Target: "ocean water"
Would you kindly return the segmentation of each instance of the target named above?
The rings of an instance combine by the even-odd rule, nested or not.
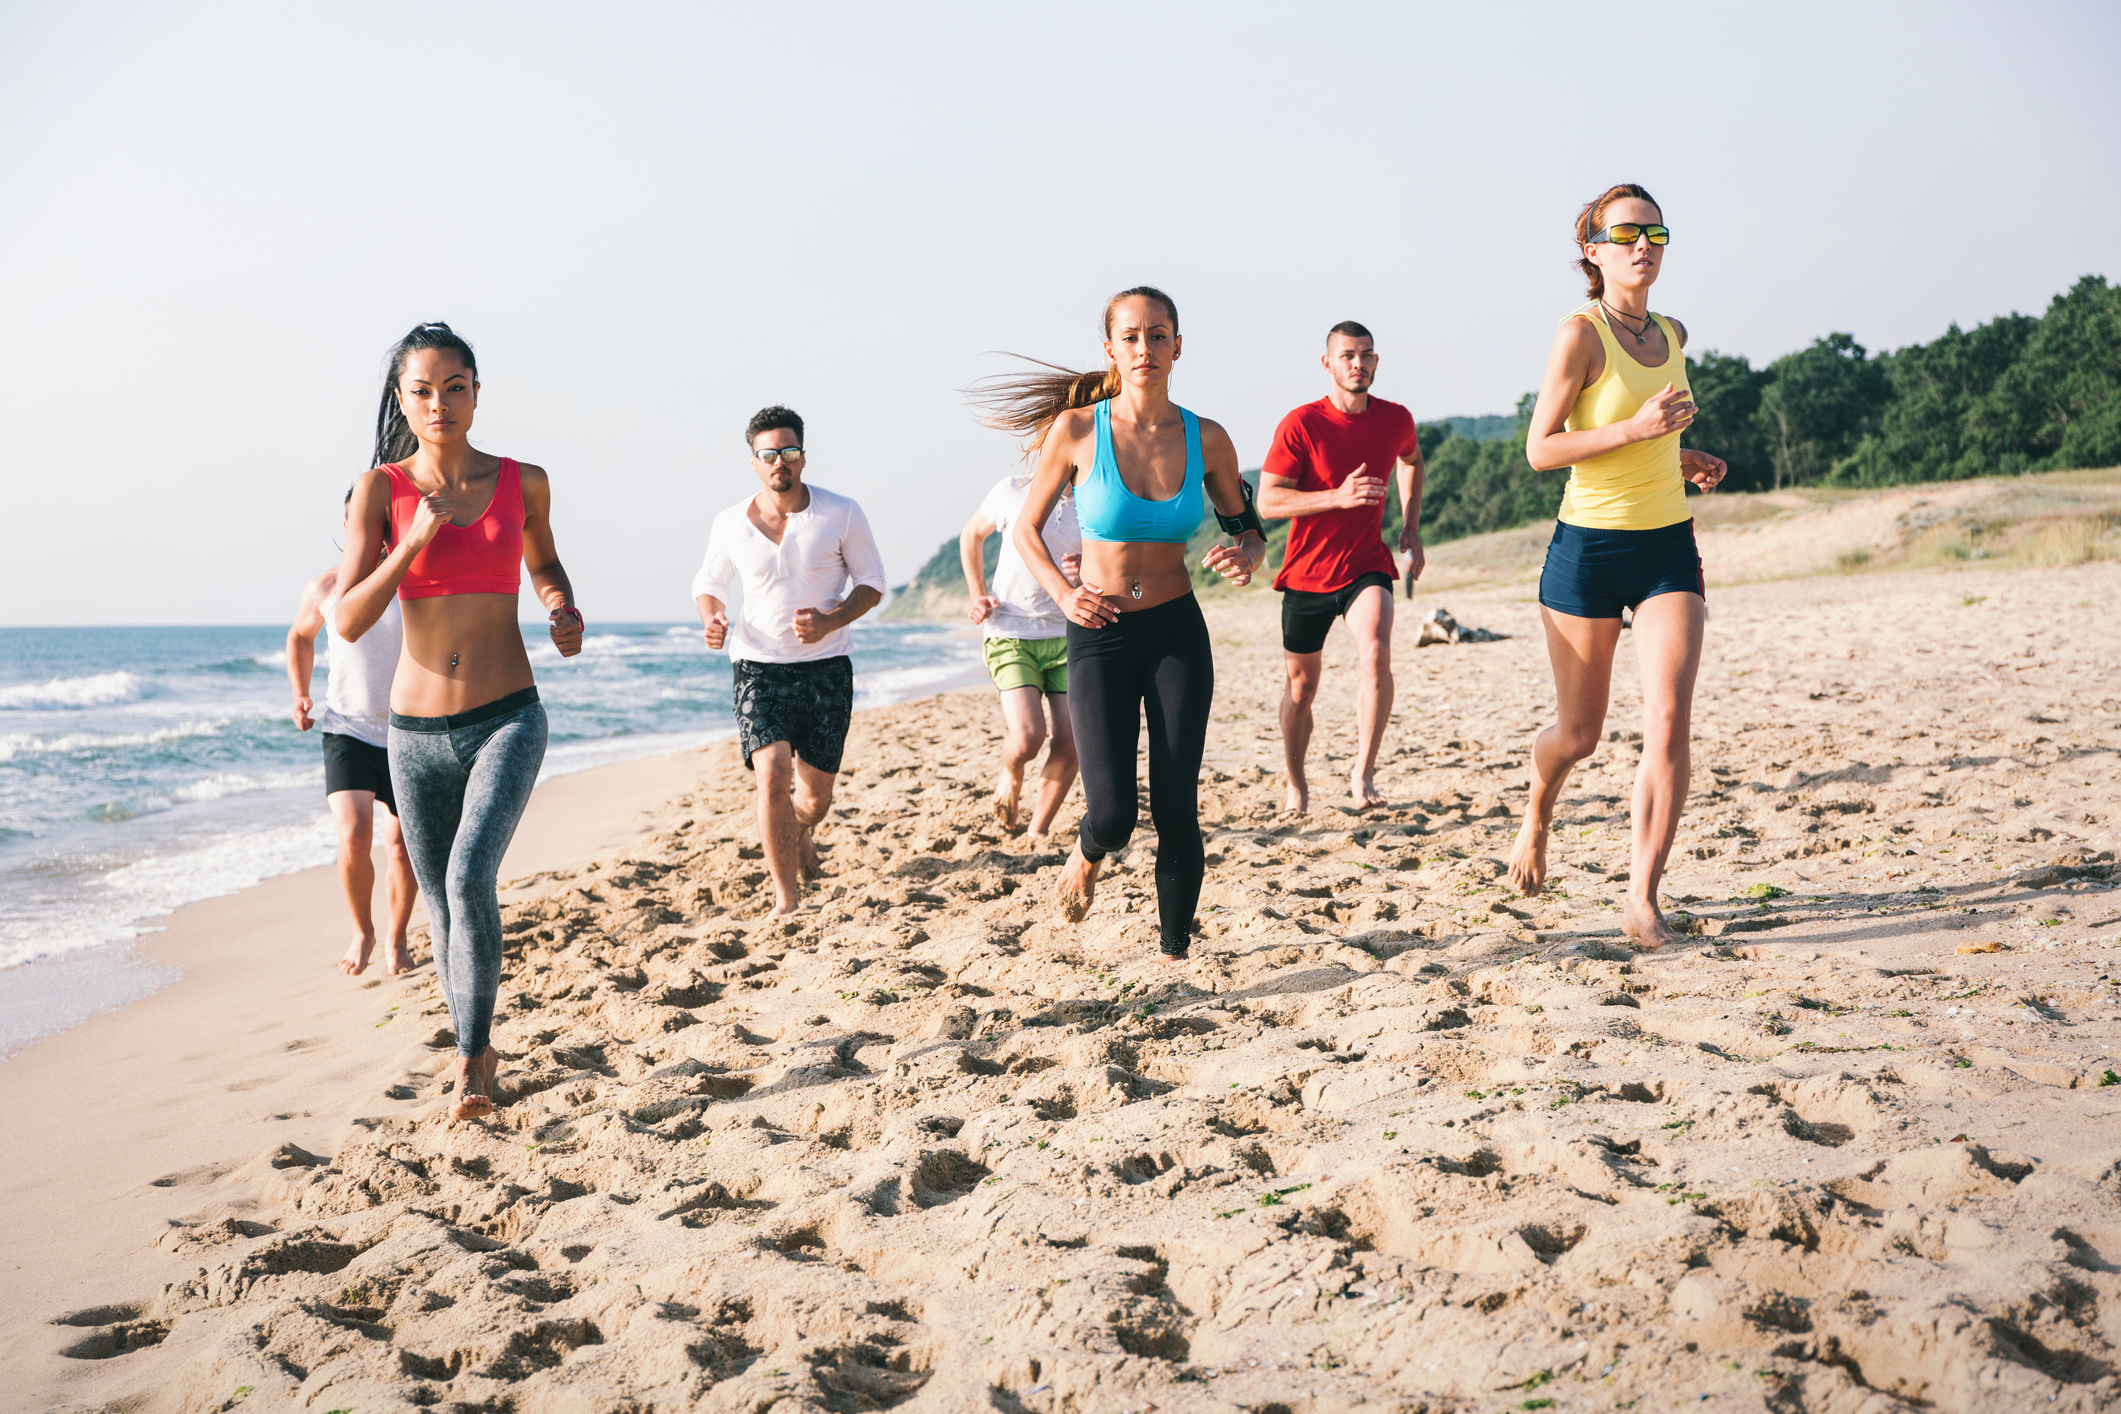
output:
[[[332,861],[318,734],[297,732],[290,719],[283,626],[190,628],[0,628],[0,975],[35,962],[112,1003],[149,985],[122,946],[187,902],[238,890],[270,876]],[[552,726],[544,776],[680,749],[731,735],[729,660],[704,648],[697,625],[599,624],[576,659],[561,660],[541,625],[525,625],[525,638]],[[980,662],[977,636],[939,626],[865,621],[854,628],[857,707],[876,706],[974,679]],[[10,998],[0,996],[0,1053],[22,1039],[23,1026],[6,1019]],[[327,664],[320,650],[312,693],[321,699]]]

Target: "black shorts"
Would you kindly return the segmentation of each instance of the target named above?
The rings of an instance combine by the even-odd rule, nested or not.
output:
[[[342,791],[369,791],[393,813],[397,813],[386,748],[371,745],[352,736],[327,732],[322,734],[326,792],[327,796]]]
[[[1286,652],[1297,654],[1314,654],[1322,651],[1333,621],[1344,616],[1356,597],[1372,584],[1383,587],[1389,600],[1395,582],[1393,577],[1373,570],[1362,574],[1349,584],[1337,590],[1324,592],[1283,590],[1282,615],[1283,644]]]
[[[1539,603],[1561,614],[1590,619],[1619,619],[1623,608],[1634,610],[1649,598],[1668,593],[1690,593],[1705,598],[1705,583],[1692,519],[1650,530],[1598,529],[1557,522],[1540,578]]]
[[[788,742],[797,757],[822,773],[839,772],[853,704],[853,673],[850,657],[844,656],[800,663],[774,663],[739,659],[733,661],[733,698],[745,766],[749,769],[753,752],[777,742]]]

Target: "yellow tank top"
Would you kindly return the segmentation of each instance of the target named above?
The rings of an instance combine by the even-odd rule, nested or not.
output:
[[[1674,432],[1649,441],[1634,443],[1574,466],[1557,514],[1560,521],[1587,528],[1642,530],[1665,527],[1690,519],[1679,461],[1680,433]],[[1625,420],[1669,383],[1682,392],[1690,390],[1685,359],[1677,333],[1664,316],[1652,314],[1665,334],[1670,352],[1664,365],[1648,368],[1625,356],[1595,301],[1568,316],[1585,319],[1599,335],[1604,352],[1604,372],[1578,394],[1566,424],[1568,431],[1588,430]]]

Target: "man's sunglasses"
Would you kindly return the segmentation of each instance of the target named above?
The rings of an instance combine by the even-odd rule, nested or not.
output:
[[[1669,242],[1670,234],[1668,227],[1661,225],[1618,224],[1589,235],[1587,243],[1610,243],[1631,245],[1645,235],[1651,245],[1662,246]]]
[[[753,455],[769,466],[775,465],[785,459],[792,462],[803,460],[805,455],[804,449],[798,445],[782,448],[771,448],[754,451]]]

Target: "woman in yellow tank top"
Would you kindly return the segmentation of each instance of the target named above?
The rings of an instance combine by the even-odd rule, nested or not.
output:
[[[1565,319],[1554,344],[1528,433],[1526,458],[1537,471],[1571,469],[1540,585],[1542,615],[1557,688],[1558,720],[1538,734],[1533,751],[1531,797],[1510,864],[1511,881],[1527,896],[1543,892],[1549,829],[1563,786],[1575,765],[1593,754],[1603,731],[1622,610],[1631,609],[1644,702],[1642,753],[1632,800],[1633,853],[1623,928],[1645,947],[1656,948],[1677,937],[1658,909],[1657,892],[1687,795],[1691,703],[1706,619],[1705,590],[1684,483],[1710,491],[1726,474],[1722,460],[1678,446],[1694,411],[1685,368],[1685,327],[1647,308],[1669,235],[1659,207],[1640,185],[1612,187],[1578,214],[1576,236],[1591,301]]]

